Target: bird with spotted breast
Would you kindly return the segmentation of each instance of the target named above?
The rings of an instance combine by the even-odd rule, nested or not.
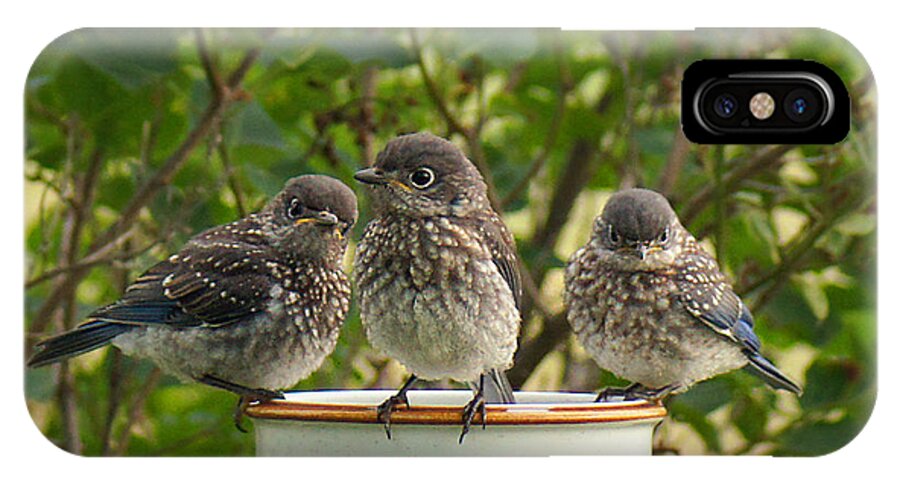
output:
[[[428,133],[415,133],[394,138],[378,155],[374,167],[357,172],[355,178],[369,186],[373,215],[357,248],[354,269],[362,322],[371,345],[401,363],[412,374],[402,388],[378,407],[378,417],[391,438],[391,414],[397,407],[409,405],[407,392],[417,379],[450,379],[469,383],[475,394],[463,410],[461,444],[477,412],[485,427],[486,417],[485,403],[514,403],[513,391],[504,373],[512,364],[520,323],[518,307],[521,295],[519,271],[513,238],[489,202],[485,182],[475,167],[453,143]]]
[[[753,317],[720,270],[715,260],[682,225],[666,198],[653,190],[629,189],[614,194],[594,222],[590,241],[572,255],[566,270],[565,287],[568,319],[578,338],[600,367],[634,383],[625,389],[607,388],[598,396],[598,401],[618,397],[656,401],[672,394],[683,392],[698,382],[741,367],[760,377],[773,388],[801,394],[801,388],[776,368],[760,351],[761,343],[753,329]]]
[[[93,311],[86,322],[74,329],[39,342],[27,365],[38,368],[112,344],[127,354],[152,360],[164,371],[186,381],[194,381],[231,391],[240,397],[234,423],[240,430],[243,407],[250,402],[283,397],[279,390],[292,386],[316,370],[334,348],[351,300],[350,284],[341,267],[347,244],[346,234],[358,219],[355,193],[339,180],[321,175],[304,175],[289,180],[282,191],[258,213],[205,231],[190,239],[180,251],[150,268],[133,282],[118,301]]]

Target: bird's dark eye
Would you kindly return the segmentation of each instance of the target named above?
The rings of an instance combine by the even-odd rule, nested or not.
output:
[[[419,189],[424,189],[432,185],[435,179],[435,174],[429,167],[421,167],[410,173],[409,180],[413,186]]]
[[[303,210],[303,206],[297,198],[292,198],[289,203],[286,213],[289,219],[295,219],[299,218],[302,214]]]
[[[669,229],[670,228],[666,227],[659,237],[659,243],[663,243],[664,244],[668,242],[669,238]]]
[[[608,228],[608,237],[610,242],[614,244],[615,244],[619,243],[620,239],[620,237],[618,233],[612,225],[611,224]]]

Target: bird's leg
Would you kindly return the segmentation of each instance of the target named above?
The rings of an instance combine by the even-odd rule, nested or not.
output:
[[[641,391],[640,391],[635,394],[637,398],[641,398],[649,402],[660,402],[670,394],[679,389],[682,385],[675,383],[667,385],[655,389],[646,387]]]
[[[675,383],[656,388],[647,387],[639,383],[634,383],[624,388],[618,387],[607,387],[600,392],[595,402],[605,402],[610,401],[616,398],[620,398],[624,401],[641,400],[645,400],[649,402],[658,402],[674,391],[681,387],[679,384]]]
[[[239,396],[238,402],[233,417],[236,429],[247,434],[247,430],[242,426],[242,422],[245,408],[252,403],[267,401],[274,399],[285,399],[282,392],[267,389],[247,387],[206,374],[196,378],[198,382],[214,387],[226,390],[236,394]]]
[[[476,413],[480,413],[481,416],[482,428],[486,428],[486,404],[483,393],[484,387],[484,379],[485,375],[481,373],[479,380],[478,387],[471,401],[463,408],[463,428],[459,440],[459,444],[462,444],[464,439],[467,434]]]
[[[626,398],[627,392],[630,387],[623,388],[621,387],[607,387],[600,391],[594,402],[608,402],[612,401],[617,398],[622,398],[623,400]]]
[[[377,411],[377,418],[378,422],[383,424],[388,439],[392,439],[391,428],[391,416],[396,407],[400,405],[409,406],[407,392],[417,380],[416,375],[411,375],[396,394],[390,397],[378,406]]]

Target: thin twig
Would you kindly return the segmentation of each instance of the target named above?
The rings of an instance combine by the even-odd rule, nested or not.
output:
[[[198,53],[199,58],[212,92],[217,96],[224,95],[225,89],[222,78],[219,70],[216,66],[216,61],[210,51],[206,42],[204,31],[198,28],[194,30]]]
[[[732,168],[722,179],[722,188],[726,191],[734,191],[742,181],[770,168],[779,163],[784,155],[794,147],[790,145],[777,145],[760,149],[751,157]],[[681,215],[682,223],[688,225],[709,203],[715,193],[716,185],[706,185],[686,202]]]
[[[107,456],[113,450],[112,439],[113,426],[118,409],[122,399],[122,387],[123,371],[122,352],[114,347],[109,353],[110,369],[108,381],[109,389],[105,422],[101,436],[102,455]]]
[[[444,120],[450,131],[468,137],[466,127],[461,124],[450,111],[436,85],[433,79],[429,73],[424,61],[422,49],[415,30],[411,30],[410,35],[413,48],[413,52],[422,77],[423,83],[429,96],[432,100],[440,115]]]
[[[74,387],[74,379],[70,371],[70,366],[68,362],[63,362],[59,365],[58,374],[57,387],[55,397],[55,402],[59,405],[62,424],[63,448],[71,453],[78,454],[82,452],[83,446],[80,436],[77,410],[78,398],[77,391]]]
[[[110,369],[108,382],[109,386],[109,392],[105,422],[101,436],[102,452],[103,455],[109,455],[112,450],[112,442],[113,425],[120,405],[122,401],[124,388],[123,379],[128,377],[124,374],[123,355],[119,349],[113,348],[109,352]],[[125,268],[118,268],[115,274],[117,291],[124,293],[129,284],[129,270]]]
[[[549,318],[554,313],[545,305],[541,299],[540,289],[527,265],[520,260],[519,265],[522,281],[523,290],[529,299],[532,307],[537,310],[540,315],[545,318]]]
[[[159,244],[159,241],[153,241],[144,247],[115,255],[101,255],[95,254],[84,258],[72,265],[58,267],[47,271],[27,281],[24,286],[26,290],[34,287],[59,275],[104,264],[128,261],[148,251],[155,246]],[[108,251],[98,252],[99,253],[109,253]]]
[[[154,367],[148,376],[142,387],[134,397],[134,403],[128,410],[128,416],[116,443],[115,455],[120,456],[127,452],[131,437],[131,431],[138,420],[142,417],[145,405],[147,400],[161,378],[162,372],[158,367]]]
[[[223,165],[225,175],[230,189],[235,198],[235,202],[239,217],[244,217],[248,214],[245,204],[244,195],[230,159],[230,155],[224,142],[219,141],[217,144],[217,150],[221,161]]]
[[[507,372],[509,380],[514,387],[518,388],[525,382],[544,357],[554,349],[571,334],[571,329],[566,319],[566,310],[555,315],[545,318],[541,333],[525,346],[519,349],[516,354],[513,368]]]
[[[83,229],[89,217],[95,195],[94,185],[99,175],[104,157],[97,149],[91,154],[87,169],[80,177],[74,172],[74,168],[70,170],[71,179],[67,184],[66,194],[72,199],[72,206],[67,210],[60,249],[60,260],[62,267],[75,263]],[[60,369],[60,379],[57,387],[59,408],[63,421],[67,450],[79,455],[83,447],[80,438],[77,403],[74,386],[74,378],[68,366],[64,365]],[[69,329],[75,322],[77,311],[77,304],[75,298],[75,290],[74,285],[60,291],[61,313],[61,329]],[[44,318],[37,318],[34,324],[48,323],[52,317],[48,316]],[[74,159],[70,159],[69,165],[74,164]]]

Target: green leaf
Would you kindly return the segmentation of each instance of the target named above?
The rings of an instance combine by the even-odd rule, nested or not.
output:
[[[776,455],[805,456],[819,456],[831,453],[847,445],[859,433],[861,426],[847,418],[835,422],[819,421],[808,424],[801,424],[792,428],[783,435],[779,449],[776,451]]]
[[[730,415],[732,421],[749,443],[754,444],[764,439],[766,423],[766,420],[770,413],[772,406],[763,404],[756,401],[751,396],[741,396],[733,399],[733,403]]]
[[[807,410],[828,408],[842,405],[850,394],[854,393],[859,386],[858,381],[861,368],[850,359],[821,358],[815,361],[806,372],[806,387],[804,393],[800,398],[800,405]]]
[[[285,150],[285,143],[278,126],[258,102],[253,101],[241,108],[235,117],[228,132],[229,146],[251,146],[266,147],[277,150]]]
[[[688,405],[692,408],[700,412],[709,413],[719,408],[731,400],[731,389],[726,380],[722,378],[717,378],[702,382],[696,385],[686,392],[674,398],[679,404]]]

